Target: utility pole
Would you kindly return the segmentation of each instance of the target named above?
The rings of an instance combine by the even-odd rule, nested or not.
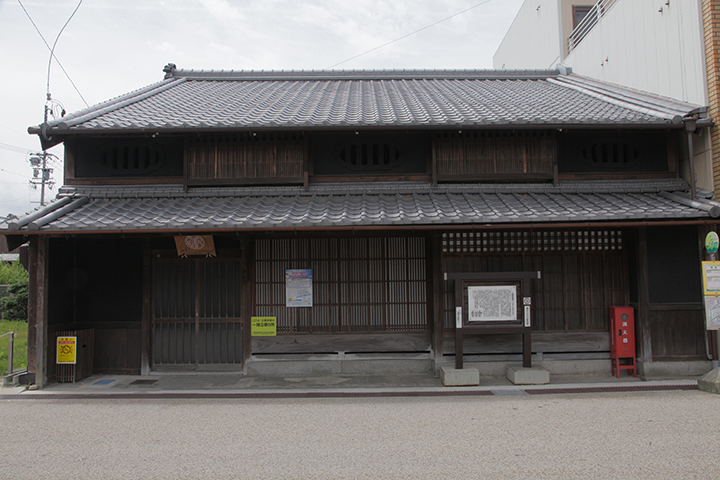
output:
[[[48,167],[49,162],[56,161],[59,159],[53,154],[44,151],[40,153],[32,153],[30,156],[29,161],[33,170],[33,177],[29,182],[36,190],[40,185],[41,193],[41,197],[40,202],[41,206],[45,206],[45,189],[47,186],[50,190],[55,184],[54,178],[52,176],[53,168]]]

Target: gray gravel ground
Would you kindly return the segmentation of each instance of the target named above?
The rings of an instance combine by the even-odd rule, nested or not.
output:
[[[720,478],[720,396],[697,391],[644,392],[509,396],[318,399],[178,399],[0,400],[3,463],[0,473],[2,479],[205,479],[248,478],[253,479],[464,478],[641,479]]]

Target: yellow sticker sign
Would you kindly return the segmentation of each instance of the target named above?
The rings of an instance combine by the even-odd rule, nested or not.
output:
[[[66,337],[57,337],[57,364],[76,364],[76,353],[77,337],[73,336],[68,336]]]
[[[251,317],[251,336],[276,336],[276,328],[277,324],[276,317]]]

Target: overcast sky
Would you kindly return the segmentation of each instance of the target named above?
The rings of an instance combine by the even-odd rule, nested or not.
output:
[[[50,70],[50,94],[70,113],[162,80],[164,65],[172,61],[181,69],[228,70],[421,69],[492,69],[492,57],[524,0],[105,0],[84,0],[58,40]],[[39,205],[40,193],[27,185],[33,172],[27,160],[30,152],[40,151],[38,137],[27,135],[27,126],[42,124],[48,80],[49,51],[36,27],[50,46],[78,4],[78,0],[0,0],[0,64],[3,70],[0,91],[0,219],[10,213],[21,215]],[[53,177],[62,185],[62,167],[59,163]],[[62,145],[49,151],[62,159]],[[45,195],[54,198],[57,186]],[[359,55],[398,39],[394,42],[363,55]]]

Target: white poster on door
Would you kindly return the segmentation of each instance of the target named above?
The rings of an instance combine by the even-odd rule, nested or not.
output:
[[[292,269],[286,271],[286,307],[312,307],[313,303],[312,290],[312,269]]]

